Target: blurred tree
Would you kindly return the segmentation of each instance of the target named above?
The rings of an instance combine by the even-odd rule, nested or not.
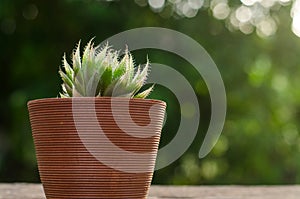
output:
[[[289,8],[292,19],[291,28],[294,33],[295,34],[300,37],[300,0],[239,0],[241,1],[233,0],[135,0],[136,3],[142,7],[149,5],[152,11],[159,13],[161,16],[166,18],[171,17],[180,18],[184,17],[189,18],[193,18],[201,11],[207,10],[214,18],[225,22],[226,27],[231,31],[238,30],[245,34],[250,34],[255,31],[261,37],[268,37],[273,35],[276,33],[279,23],[285,22],[280,16],[280,10],[285,7]]]
[[[95,35],[97,44],[112,35],[133,28],[149,26],[156,26],[174,29],[188,35],[199,42],[209,53],[216,63],[223,77],[227,91],[228,109],[227,118],[223,132],[217,144],[211,153],[203,159],[199,160],[197,154],[208,125],[210,116],[210,100],[206,86],[201,77],[194,74],[192,67],[182,59],[172,54],[156,50],[141,50],[134,52],[137,62],[142,64],[147,53],[151,61],[169,65],[180,71],[189,81],[197,93],[200,104],[201,114],[200,129],[194,142],[185,155],[168,167],[155,172],[154,183],[163,184],[266,184],[300,183],[300,166],[299,111],[300,93],[298,88],[300,72],[298,68],[300,61],[297,56],[300,51],[300,41],[296,29],[292,31],[290,25],[294,23],[297,13],[290,17],[290,9],[297,6],[297,1],[272,0],[272,5],[263,0],[228,1],[202,1],[186,1],[174,0],[124,1],[110,2],[91,0],[54,0],[50,1],[22,0],[16,1],[4,0],[0,1],[0,68],[2,91],[0,95],[0,181],[39,181],[26,104],[29,99],[56,97],[60,89],[60,81],[57,72],[64,51],[69,55],[75,44],[81,39],[84,44]],[[167,144],[172,138],[178,127],[174,123],[179,122],[179,106],[172,92],[165,88],[158,86],[151,96],[168,101],[168,120],[163,132],[161,146]],[[262,22],[255,19],[260,16],[259,11],[266,15]],[[268,13],[263,9],[269,9]]]

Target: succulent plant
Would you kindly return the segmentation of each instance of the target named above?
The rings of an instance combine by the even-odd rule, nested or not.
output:
[[[59,73],[63,81],[62,88],[63,92],[59,94],[62,98],[69,97],[99,97],[106,96],[136,98],[146,98],[153,89],[153,85],[149,88],[142,92],[139,92],[142,86],[144,85],[147,78],[149,67],[149,59],[146,64],[142,69],[140,65],[135,68],[133,58],[127,48],[122,58],[118,51],[113,49],[107,44],[104,46],[98,46],[94,47],[94,43],[91,39],[85,48],[81,60],[80,51],[80,41],[78,44],[76,49],[74,49],[72,56],[72,66],[69,65],[66,59],[66,55],[64,54],[62,68],[60,68]]]

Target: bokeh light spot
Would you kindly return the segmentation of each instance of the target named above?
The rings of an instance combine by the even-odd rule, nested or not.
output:
[[[14,19],[12,18],[8,18],[4,19],[1,23],[1,28],[2,32],[9,35],[9,34],[13,34],[15,32],[16,28],[16,23]]]
[[[186,17],[191,18],[195,16],[196,16],[196,15],[198,11],[198,9],[195,9],[191,7],[190,6],[188,3],[185,3],[182,8],[182,12]]]
[[[252,17],[252,12],[250,8],[245,6],[240,6],[236,11],[236,17],[240,22],[244,23],[249,21]]]
[[[160,10],[164,7],[165,1],[166,0],[148,0],[148,2],[152,9],[153,8],[155,10]]]
[[[293,4],[293,6],[291,11],[291,15],[293,19],[292,24],[292,30],[296,36],[300,37],[300,1],[298,0]]]
[[[262,37],[267,37],[271,36],[275,34],[277,30],[277,26],[275,20],[270,17],[267,18],[258,23],[257,28],[257,34]]]
[[[251,6],[260,1],[258,0],[241,0],[242,3],[247,6]]]
[[[288,84],[289,84],[288,79],[285,75],[281,74],[278,74],[274,76],[272,80],[272,85],[273,89],[279,92],[283,92],[286,88],[287,90]]]
[[[28,5],[24,8],[23,13],[23,17],[28,20],[33,20],[37,17],[39,12],[37,6],[35,4],[31,4],[29,5]]]
[[[226,19],[230,13],[230,9],[228,5],[226,4],[228,3],[221,2],[223,3],[218,3],[213,9],[213,14],[215,18],[219,19],[223,20],[221,19]]]
[[[254,28],[252,24],[248,23],[240,23],[239,26],[240,31],[244,33],[245,34],[249,34],[253,32],[254,30]]]
[[[204,0],[188,0],[188,4],[191,8],[195,9],[199,9],[203,6],[204,2]]]
[[[135,1],[138,5],[142,7],[147,6],[147,0],[135,0]]]

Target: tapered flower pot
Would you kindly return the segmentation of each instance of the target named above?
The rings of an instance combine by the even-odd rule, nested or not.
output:
[[[84,198],[121,199],[146,198],[152,178],[164,115],[166,104],[158,100],[101,97],[101,98],[84,97],[80,98],[52,98],[29,101],[28,106],[40,176],[47,199],[57,199],[61,198],[78,199]]]

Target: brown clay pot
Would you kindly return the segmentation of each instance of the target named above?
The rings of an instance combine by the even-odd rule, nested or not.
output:
[[[74,198],[79,199],[83,198],[122,199],[146,198],[152,178],[166,104],[160,100],[113,98],[106,97],[96,98],[83,97],[85,98],[52,98],[29,101],[28,106],[40,176],[47,199]],[[133,123],[128,122],[128,118],[132,119]]]

